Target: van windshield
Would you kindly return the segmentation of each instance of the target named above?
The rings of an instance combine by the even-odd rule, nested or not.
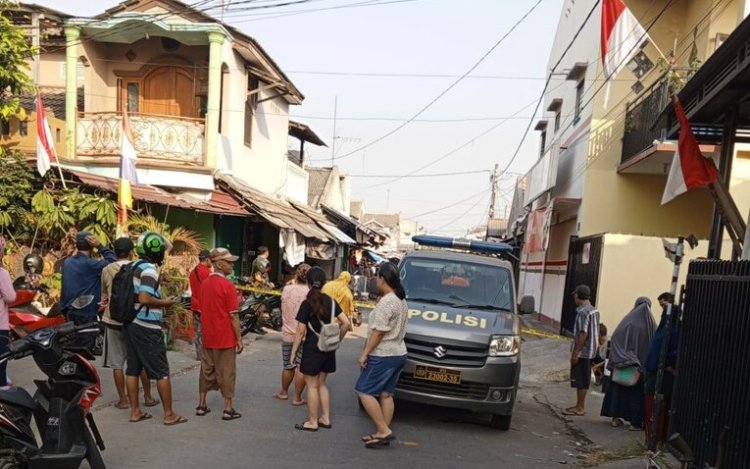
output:
[[[406,292],[407,300],[433,301],[457,307],[466,307],[471,306],[481,309],[492,309],[512,311],[512,286],[509,268],[469,262],[440,259],[415,258],[406,258],[400,268],[401,279]]]

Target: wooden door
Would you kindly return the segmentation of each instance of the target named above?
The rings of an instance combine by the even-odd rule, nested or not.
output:
[[[170,66],[163,66],[152,71],[143,78],[143,108],[141,112],[148,114],[197,118],[199,108],[196,104],[195,87],[195,81],[190,71],[180,67]]]

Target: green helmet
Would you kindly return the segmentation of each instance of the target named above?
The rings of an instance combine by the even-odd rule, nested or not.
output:
[[[163,261],[167,251],[171,249],[172,245],[165,237],[158,233],[151,231],[147,231],[139,236],[136,247],[136,251],[138,255],[159,264]]]

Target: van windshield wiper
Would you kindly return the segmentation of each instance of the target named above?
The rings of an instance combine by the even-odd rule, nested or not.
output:
[[[423,302],[426,303],[446,305],[450,306],[454,306],[454,303],[449,301],[441,300],[433,298],[426,298],[410,297],[405,298],[409,301]]]
[[[486,310],[499,311],[512,312],[511,308],[504,307],[488,304],[462,304],[453,306],[457,308],[468,309],[477,309]]]

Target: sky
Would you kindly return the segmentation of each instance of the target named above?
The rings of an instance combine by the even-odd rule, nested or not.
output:
[[[352,200],[363,200],[368,212],[397,212],[414,219],[436,235],[461,236],[471,227],[486,223],[490,199],[490,172],[496,163],[504,169],[519,143],[544,85],[545,71],[563,0],[308,0],[296,5],[249,11],[245,7],[286,3],[290,0],[223,0],[230,3],[223,19],[258,40],[306,97],[302,105],[290,108],[292,118],[310,125],[329,147],[306,146],[307,160],[317,166],[330,166],[333,150],[336,164],[352,176]],[[516,176],[527,171],[538,157],[539,134],[532,129],[507,174],[502,174],[496,212],[503,215],[510,207]],[[81,16],[93,16],[120,2],[109,0],[34,0],[39,4]],[[383,139],[435,99],[479,61],[539,1],[539,5],[468,75],[412,122]],[[416,171],[421,177],[389,178],[371,177],[408,174]]]

